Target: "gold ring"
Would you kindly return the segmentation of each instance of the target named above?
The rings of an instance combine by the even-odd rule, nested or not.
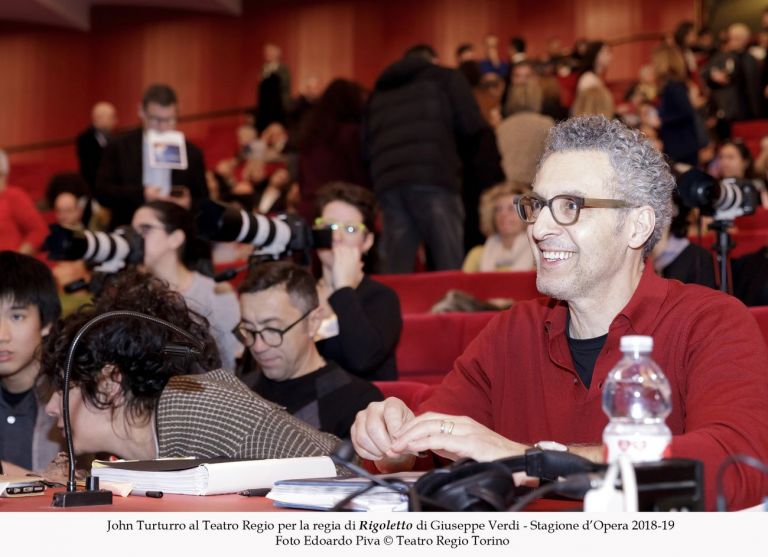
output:
[[[444,420],[441,422],[440,429],[440,433],[442,434],[446,434],[450,435],[452,433],[454,426],[455,425],[453,421]]]

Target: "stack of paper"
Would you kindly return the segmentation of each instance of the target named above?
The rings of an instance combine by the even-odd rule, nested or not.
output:
[[[320,510],[329,510],[346,497],[361,490],[370,485],[370,481],[363,478],[334,478],[299,480],[277,481],[267,497],[275,501],[275,506]],[[376,486],[361,494],[346,505],[345,509],[360,511],[408,511],[408,496],[387,488]],[[413,484],[422,473],[417,471],[379,476],[388,479],[396,479],[407,484]]]
[[[143,492],[150,491],[161,491],[165,493],[196,495],[211,495],[237,492],[245,489],[270,488],[277,481],[286,479],[327,477],[335,474],[335,466],[329,457],[308,457],[302,458],[251,460],[213,459],[163,459],[147,461],[93,461],[92,474],[104,482],[120,482],[133,484],[133,491]]]

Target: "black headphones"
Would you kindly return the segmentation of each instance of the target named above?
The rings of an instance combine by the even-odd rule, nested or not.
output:
[[[421,476],[411,487],[402,482],[383,479],[373,475],[358,465],[352,444],[348,441],[341,441],[330,458],[337,464],[371,481],[370,487],[377,485],[407,495],[409,499],[409,511],[438,511],[473,512],[506,511],[515,501],[518,496],[528,492],[528,488],[516,488],[512,474],[523,471],[547,482],[573,474],[593,472],[606,468],[571,453],[556,451],[545,451],[535,448],[527,450],[525,454],[489,462],[480,462],[470,459],[462,459],[445,468],[436,469]],[[332,510],[340,510],[360,492],[346,498]]]
[[[424,475],[415,483],[414,488],[421,501],[422,511],[454,511],[458,512],[477,511],[504,511],[515,501],[517,493],[512,474],[518,471],[525,471],[526,461],[524,455],[490,462],[479,462],[469,459],[462,459],[447,467],[434,470]]]

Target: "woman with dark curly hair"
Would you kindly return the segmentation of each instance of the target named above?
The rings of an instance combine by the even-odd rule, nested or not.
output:
[[[45,346],[42,358],[43,373],[51,380],[56,391],[46,407],[46,413],[57,418],[62,427],[61,408],[65,362],[71,341],[79,329],[92,318],[113,310],[135,311],[171,322],[199,339],[204,348],[196,362],[164,354],[163,348],[170,343],[183,343],[184,339],[166,328],[142,319],[121,317],[102,321],[82,337],[73,361],[69,401],[74,445],[77,454],[107,452],[128,459],[148,459],[170,457],[282,458],[330,454],[338,440],[333,436],[319,432],[254,393],[230,373],[220,368],[220,360],[205,318],[188,309],[181,295],[167,289],[163,281],[137,272],[126,271],[91,305],[57,323]]]

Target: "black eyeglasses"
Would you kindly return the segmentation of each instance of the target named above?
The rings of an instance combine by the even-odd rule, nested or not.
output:
[[[534,194],[525,194],[517,198],[515,202],[519,216],[527,224],[535,223],[544,207],[548,207],[554,220],[559,224],[565,226],[575,223],[578,220],[581,208],[629,208],[634,206],[623,200],[611,199],[588,198],[572,195],[557,195],[548,200]]]
[[[135,231],[143,238],[144,238],[148,235],[150,231],[155,229],[159,230],[163,230],[167,231],[166,227],[162,225],[144,224],[139,224],[134,227]]]
[[[311,308],[295,321],[282,330],[280,329],[269,327],[259,330],[253,330],[245,327],[243,323],[239,323],[232,331],[234,335],[244,346],[249,347],[254,346],[257,336],[261,336],[263,342],[270,347],[278,347],[282,344],[284,335],[309,315],[315,308]]]

